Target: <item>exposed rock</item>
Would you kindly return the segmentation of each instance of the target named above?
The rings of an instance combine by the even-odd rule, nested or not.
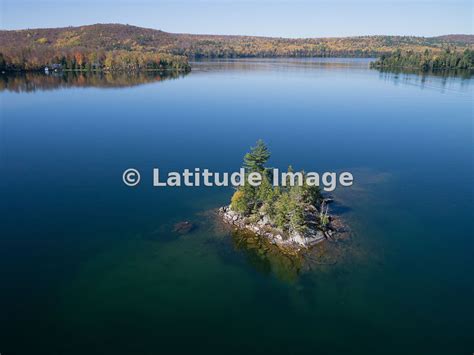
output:
[[[323,199],[323,202],[327,204],[334,202],[334,199],[331,197],[327,197]]]
[[[249,219],[234,211],[228,206],[219,208],[218,212],[224,221],[238,229],[249,230],[257,235],[268,239],[269,242],[278,246],[300,250],[308,248],[327,239],[333,239],[328,232],[332,226],[325,227],[323,231],[317,222],[319,213],[314,206],[310,206],[305,212],[306,225],[307,227],[305,232],[292,231],[285,233],[272,225],[268,217],[264,215],[260,215],[260,219],[256,221],[249,221]]]

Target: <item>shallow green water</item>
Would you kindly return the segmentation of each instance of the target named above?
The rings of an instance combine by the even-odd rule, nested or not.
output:
[[[1,291],[0,354],[158,354],[187,353],[430,354],[464,354],[473,352],[473,201],[472,78],[382,73],[369,69],[367,60],[340,59],[306,60],[243,60],[194,64],[192,74],[167,80],[156,76],[125,78],[2,77],[1,106],[1,214],[0,259]],[[348,170],[356,177],[353,188],[336,190],[337,209],[353,230],[350,240],[329,247],[325,257],[300,264],[270,252],[266,254],[245,246],[217,224],[209,211],[228,202],[233,190],[225,188],[177,189],[152,188],[150,171],[154,166],[167,171],[198,167],[221,171],[236,171],[245,152],[259,138],[266,140],[272,152],[271,166],[311,171]],[[122,171],[133,166],[142,172],[142,183],[133,189],[122,184]],[[174,223],[190,219],[199,227],[186,236],[172,233]]]

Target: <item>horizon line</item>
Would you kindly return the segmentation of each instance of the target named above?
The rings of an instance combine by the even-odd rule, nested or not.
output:
[[[409,37],[432,38],[447,36],[474,36],[474,34],[468,33],[449,33],[438,35],[428,36],[412,34],[408,35],[392,34],[366,34],[358,35],[336,36],[292,37],[276,36],[260,35],[238,34],[200,33],[178,32],[168,32],[162,29],[154,28],[127,23],[111,22],[104,23],[98,22],[96,23],[77,25],[49,27],[39,27],[10,29],[0,28],[0,31],[19,31],[38,30],[53,29],[76,28],[99,25],[113,25],[128,26],[158,31],[171,34],[182,35],[209,36],[222,36],[245,37],[275,38],[288,39],[304,39],[327,38],[341,38],[364,37],[375,37],[379,36],[400,37]]]

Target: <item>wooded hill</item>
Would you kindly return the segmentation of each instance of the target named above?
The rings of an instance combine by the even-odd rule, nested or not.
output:
[[[110,68],[114,63],[117,68],[144,68],[169,67],[182,68],[186,66],[184,57],[189,58],[209,57],[214,58],[252,57],[376,57],[393,52],[398,49],[404,51],[424,52],[428,50],[432,53],[442,52],[448,48],[452,51],[461,51],[474,48],[474,35],[451,35],[436,37],[386,36],[367,36],[336,38],[318,38],[298,39],[244,36],[174,34],[157,30],[117,24],[97,24],[86,26],[61,28],[0,31],[0,51],[5,59],[3,64],[25,69],[34,68],[49,61],[62,60],[64,64],[79,69],[93,68],[94,65]],[[123,60],[127,61],[127,65],[123,65]]]

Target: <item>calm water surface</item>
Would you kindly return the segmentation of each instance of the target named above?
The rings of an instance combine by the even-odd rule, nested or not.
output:
[[[167,79],[156,75],[83,77],[27,76],[1,77],[0,280],[0,354],[155,354],[190,353],[333,354],[470,354],[474,351],[473,210],[473,80],[468,78],[381,72],[368,69],[368,60],[329,59],[281,60],[245,60],[194,63],[192,74]],[[337,190],[338,210],[352,228],[352,238],[321,259],[303,266],[274,255],[247,248],[215,223],[209,211],[229,201],[231,188],[165,189],[151,187],[151,169],[156,166],[167,172],[197,167],[221,171],[236,171],[246,150],[259,138],[266,140],[272,152],[271,166],[315,171],[348,170],[356,176],[353,188]],[[122,171],[132,166],[142,171],[142,183],[134,189],[122,184]],[[199,227],[188,235],[177,235],[171,231],[175,222],[191,220]]]

